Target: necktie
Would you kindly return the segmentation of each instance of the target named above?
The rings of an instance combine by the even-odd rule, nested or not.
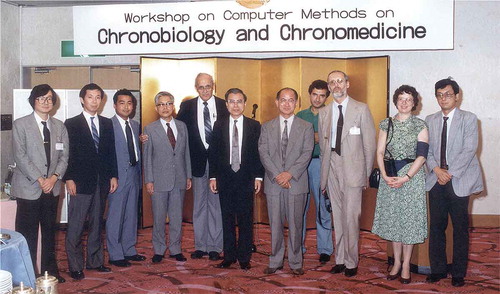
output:
[[[236,125],[238,120],[234,120],[233,130],[232,137],[232,146],[231,153],[232,151],[231,160],[231,167],[234,172],[236,172],[240,169],[239,148],[239,143],[238,130]]]
[[[137,162],[136,157],[133,139],[132,135],[132,131],[128,121],[125,121],[125,130],[127,142],[128,151],[129,155],[129,162],[131,166],[135,166]]]
[[[210,113],[208,108],[208,104],[205,100],[205,102],[203,102],[204,106],[203,114],[204,118],[204,122],[205,138],[206,143],[209,144],[210,142],[212,131],[210,116]]]
[[[284,124],[285,124],[281,138],[282,158],[283,166],[285,165],[286,153],[286,151],[288,143],[288,133],[287,120],[284,120]]]
[[[96,126],[94,122],[94,118],[96,117],[90,117],[91,119],[91,123],[92,135],[93,139],[96,149],[96,151],[98,151],[99,145],[99,135]]]
[[[448,169],[446,157],[447,139],[447,123],[448,117],[443,117],[443,124],[441,136],[441,141],[440,160],[440,167],[443,169]]]
[[[342,105],[340,105],[338,106],[339,110],[339,115],[337,123],[336,143],[335,144],[335,151],[340,157],[341,153],[341,139],[344,121],[342,110]]]
[[[44,146],[47,162],[47,169],[49,168],[50,164],[50,132],[47,126],[47,122],[46,121],[42,121],[43,129],[43,133],[44,139],[43,137],[44,142]]]
[[[170,123],[167,122],[166,124],[167,126],[167,135],[169,140],[173,150],[174,148],[175,150],[176,141],[172,128],[170,127]]]

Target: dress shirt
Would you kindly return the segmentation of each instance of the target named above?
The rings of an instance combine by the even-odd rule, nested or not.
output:
[[[331,135],[331,148],[335,148],[336,140],[337,128],[337,124],[339,116],[339,111],[338,106],[342,104],[342,112],[345,123],[346,113],[346,112],[348,105],[348,103],[350,98],[348,95],[341,104],[337,103],[335,99],[334,98],[333,103],[331,103],[332,110],[332,114]]]
[[[44,139],[43,128],[42,122],[47,122],[47,127],[49,130],[49,132],[51,128],[49,122],[49,118],[51,117],[48,117],[46,121],[41,118],[36,112],[34,112],[34,116],[37,124],[37,126],[40,132],[42,140]]]
[[[176,125],[174,119],[169,120],[171,121],[166,121],[165,119],[161,119],[161,124],[163,127],[165,131],[165,133],[168,134],[167,132],[168,132],[168,128],[166,124],[168,122],[170,124],[170,128],[172,129],[175,139],[177,140],[177,137],[178,133]],[[167,135],[167,139],[168,137],[168,135]]]
[[[205,106],[203,103],[204,101],[200,98],[202,97],[198,97],[197,113],[198,127],[200,136],[203,143],[206,149],[208,149],[209,145],[206,141],[205,136],[204,113],[203,113]],[[209,100],[205,101],[208,103],[207,106],[209,110],[212,129],[217,118],[217,114],[216,107],[215,98],[213,95]]]
[[[241,163],[241,152],[242,148],[243,128],[243,115],[240,116],[240,117],[236,119],[237,121],[236,126],[238,130],[238,139],[239,155],[240,165]],[[233,142],[233,131],[234,123],[235,119],[231,116],[230,115],[229,124],[229,146],[232,146]],[[229,148],[230,152],[230,164],[232,164],[232,148]]]
[[[139,159],[137,147],[138,146],[132,128],[130,121],[130,117],[127,121],[132,131],[132,135],[134,146],[135,155],[137,160]],[[119,122],[125,138],[127,138],[127,137],[125,129],[126,125],[125,124],[126,121],[124,119],[117,115],[117,118]]]
[[[447,125],[447,132],[446,137],[447,135],[447,139],[446,141],[448,145],[449,139],[450,128],[453,118],[456,108],[455,108],[451,111],[446,115],[447,118],[448,116]],[[444,121],[445,120],[441,119],[441,131],[443,126]],[[446,151],[446,158],[448,158],[448,150],[449,148],[447,146]],[[442,117],[445,117],[445,115],[442,112]]]
[[[284,120],[287,120],[287,131],[288,137],[289,139],[290,135],[291,128],[295,115],[291,115],[290,117],[286,119],[284,118],[280,115],[280,140],[285,126]]]
[[[96,127],[98,135],[100,136],[99,120],[98,117],[97,113],[94,115],[92,115],[85,111],[82,112],[87,122],[89,130],[92,135],[91,118],[91,117],[95,117],[95,119],[93,121]]]

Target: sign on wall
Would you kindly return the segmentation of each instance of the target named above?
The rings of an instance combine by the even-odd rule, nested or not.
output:
[[[283,51],[288,52],[406,50],[453,49],[454,0],[444,0],[396,1],[392,0],[326,0],[304,1],[269,0],[241,0],[247,3],[258,3],[257,8],[248,8],[234,1],[218,1],[122,5],[82,6],[73,8],[75,54],[83,55],[96,54],[151,54],[182,53],[251,52],[268,52]]]

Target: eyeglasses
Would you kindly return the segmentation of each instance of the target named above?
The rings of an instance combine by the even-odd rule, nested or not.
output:
[[[41,103],[51,103],[53,102],[53,98],[50,96],[44,97],[46,96],[41,96],[34,99],[38,100]]]
[[[413,102],[413,97],[408,97],[406,98],[398,98],[397,101],[403,103],[408,103]]]
[[[156,107],[160,108],[165,107],[170,107],[174,105],[174,103],[172,102],[168,102],[164,103],[160,103],[156,104]]]
[[[199,86],[196,88],[200,91],[207,91],[212,89],[213,87],[213,85],[207,85],[203,86]]]
[[[244,102],[244,100],[228,100],[227,103],[230,104],[243,104]]]
[[[336,84],[340,85],[343,85],[345,81],[344,79],[340,79],[340,78],[335,80],[331,80],[327,83],[330,85],[334,85]]]
[[[435,95],[437,99],[450,99],[452,98],[457,94],[453,93],[446,92],[444,93],[438,93]]]

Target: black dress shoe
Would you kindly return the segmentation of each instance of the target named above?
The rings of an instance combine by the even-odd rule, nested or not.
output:
[[[70,271],[70,276],[75,280],[83,280],[85,277],[84,272],[82,271]]]
[[[131,263],[124,259],[120,260],[109,260],[109,263],[112,265],[119,267],[130,267],[131,265]]]
[[[161,262],[164,256],[162,255],[155,254],[152,258],[152,262],[154,263],[158,263]]]
[[[125,260],[132,261],[145,261],[146,259],[146,257],[142,255],[136,254],[137,255],[128,256],[124,256]]]
[[[409,278],[403,278],[401,275],[400,280],[401,284],[410,284],[411,282],[411,274]]]
[[[237,262],[234,261],[226,260],[223,261],[215,266],[217,268],[230,268],[231,265]]]
[[[388,273],[387,280],[395,280],[400,276],[402,269],[400,269],[397,273],[393,275],[389,274]]]
[[[355,267],[357,268],[348,269],[350,268],[345,268],[344,275],[347,277],[352,277],[356,275],[357,275],[357,269],[359,268]]]
[[[57,274],[53,276],[58,280],[58,283],[64,283],[66,282],[65,278],[64,278],[61,276]]]
[[[101,265],[101,266],[93,268],[89,267],[86,267],[87,270],[97,270],[99,272],[111,272],[111,268],[107,267],[103,265]]]
[[[346,268],[347,267],[343,264],[338,264],[334,266],[330,271],[330,273],[334,274],[343,273]]]
[[[187,260],[182,253],[177,254],[168,256],[171,258],[174,258],[176,261],[183,262]]]
[[[465,283],[464,278],[452,277],[452,286],[457,287],[461,287],[465,285]]]
[[[210,251],[212,252],[209,252],[209,260],[214,261],[220,260],[221,258],[219,253],[214,251]]]
[[[250,270],[251,268],[250,262],[239,262],[240,268],[243,270]]]
[[[324,264],[330,261],[330,255],[323,253],[319,255],[321,256],[320,257],[319,260],[321,264]]]
[[[280,267],[274,268],[268,267],[264,269],[263,273],[266,274],[272,274],[276,272],[278,270],[284,269],[283,268],[283,266],[278,266]]]
[[[204,251],[198,250],[197,250],[191,254],[191,258],[194,259],[200,259],[205,256],[209,254],[208,253]]]
[[[431,274],[427,276],[426,281],[426,282],[430,283],[434,283],[440,281],[440,280],[445,278],[448,276],[445,274]]]

